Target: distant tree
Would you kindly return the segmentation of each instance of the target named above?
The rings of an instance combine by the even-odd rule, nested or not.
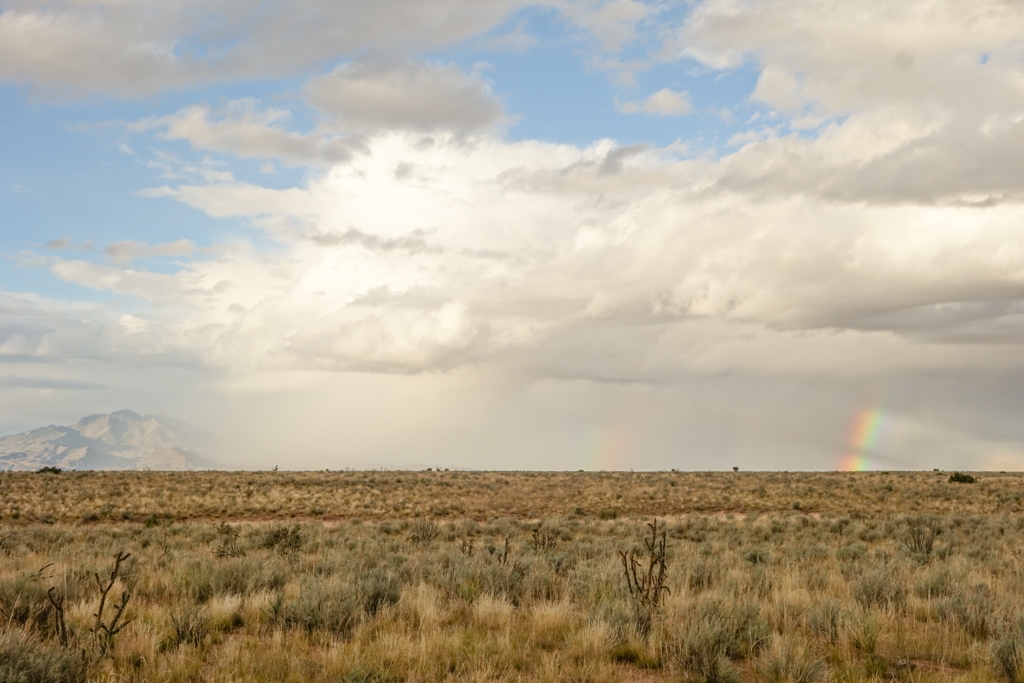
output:
[[[58,474],[62,472],[62,468],[51,466],[45,466],[36,471],[38,473],[51,474]]]

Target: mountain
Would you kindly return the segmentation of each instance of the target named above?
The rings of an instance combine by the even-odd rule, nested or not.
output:
[[[162,414],[141,416],[130,410],[121,410],[109,414],[88,416],[71,426],[48,426],[15,435],[0,438],[0,470],[36,470],[47,465],[65,469],[143,469],[166,470],[216,469],[220,466],[208,456],[212,436],[194,426]]]

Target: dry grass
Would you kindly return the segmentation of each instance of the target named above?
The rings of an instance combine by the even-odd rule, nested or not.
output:
[[[147,518],[185,520],[348,520],[399,520],[423,517],[484,520],[503,517],[530,519],[557,517],[675,516],[695,512],[781,512],[888,514],[896,509],[904,513],[985,514],[996,512],[1024,512],[1024,475],[1017,473],[983,474],[975,484],[949,484],[949,473],[759,473],[735,472],[691,473],[663,472],[626,473],[440,472],[371,471],[367,472],[65,472],[59,475],[0,472],[0,520],[7,523],[137,521]]]
[[[983,475],[976,484],[951,484],[938,474],[549,474],[372,472],[368,473],[126,473],[0,474],[0,681],[351,681],[754,681],[802,683],[873,681],[1024,681],[1024,515],[1018,508],[1016,475]],[[655,604],[630,594],[621,552],[644,563],[654,514],[666,530],[665,593]],[[124,629],[104,643],[94,617],[118,552],[128,553],[107,600],[127,598]],[[61,636],[56,604],[61,604],[67,637]]]

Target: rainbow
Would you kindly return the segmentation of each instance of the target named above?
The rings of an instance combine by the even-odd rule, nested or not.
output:
[[[587,454],[583,468],[592,471],[612,471],[628,468],[627,457],[627,434],[625,429],[607,425],[597,430],[594,437],[592,446]]]
[[[885,415],[879,408],[867,408],[860,411],[855,417],[850,436],[850,451],[841,458],[839,468],[843,471],[867,471],[870,467],[868,456],[877,452],[878,445],[885,425]]]

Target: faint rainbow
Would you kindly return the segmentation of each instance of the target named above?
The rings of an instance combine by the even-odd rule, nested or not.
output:
[[[624,430],[611,425],[602,425],[594,434],[592,444],[585,458],[584,468],[593,471],[613,471],[625,468],[625,457],[627,436]]]
[[[843,471],[864,471],[870,468],[869,456],[876,452],[885,426],[885,415],[880,408],[867,408],[860,411],[855,417],[849,440],[850,451],[841,458],[839,469]]]

